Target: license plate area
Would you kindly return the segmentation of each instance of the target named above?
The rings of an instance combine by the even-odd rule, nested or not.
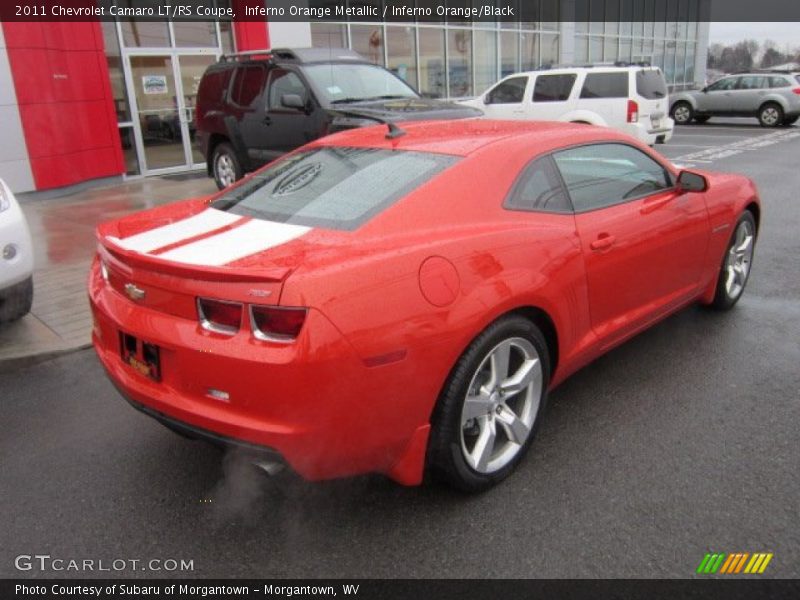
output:
[[[161,381],[160,350],[157,345],[145,342],[132,335],[120,331],[120,352],[123,362],[142,375],[152,380],[157,381]]]

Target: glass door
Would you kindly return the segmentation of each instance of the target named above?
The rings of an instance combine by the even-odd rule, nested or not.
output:
[[[134,93],[134,122],[139,132],[140,154],[144,158],[143,170],[145,174],[163,173],[201,167],[205,163],[202,155],[193,148],[194,130],[194,112],[200,79],[207,66],[216,61],[216,54],[183,54],[173,52],[169,54],[128,54],[128,68]]]

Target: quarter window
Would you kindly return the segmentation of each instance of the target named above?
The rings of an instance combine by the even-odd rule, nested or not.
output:
[[[504,81],[499,84],[486,95],[486,104],[517,104],[522,102],[523,100],[528,77],[515,77]]]
[[[672,177],[664,167],[636,148],[622,144],[595,144],[575,148],[555,153],[554,158],[565,183],[575,211],[582,212],[605,207],[642,197],[673,187]]]
[[[555,74],[551,75],[539,75],[536,79],[533,95],[533,102],[543,102],[566,101],[570,95],[577,76],[574,74]]]
[[[265,69],[259,66],[247,66],[238,68],[233,82],[231,99],[235,104],[245,107],[250,107],[261,94],[265,83]]]
[[[584,99],[601,98],[627,98],[629,94],[628,81],[628,71],[623,72],[603,73],[587,73],[580,97]]]
[[[783,88],[788,87],[792,84],[786,78],[782,77],[775,76],[771,76],[767,79],[769,79],[769,88]]]
[[[555,212],[559,213],[571,212],[571,207],[557,172],[550,156],[533,161],[524,171],[517,181],[504,205],[507,209],[516,210]]]

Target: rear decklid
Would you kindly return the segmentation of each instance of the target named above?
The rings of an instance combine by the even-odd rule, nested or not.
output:
[[[142,306],[190,319],[196,317],[196,298],[200,296],[243,302],[257,298],[266,303],[278,303],[283,282],[300,261],[295,249],[286,245],[307,233],[310,228],[280,223],[272,223],[232,214],[210,207],[206,201],[194,200],[155,209],[100,226],[98,230],[99,254],[110,285]]]

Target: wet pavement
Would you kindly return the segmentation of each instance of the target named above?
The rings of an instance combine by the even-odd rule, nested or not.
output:
[[[212,193],[216,190],[214,183],[202,173],[145,178],[84,189],[53,197],[48,194],[32,194],[21,197],[20,201],[30,227],[35,246],[34,301],[31,313],[17,322],[0,325],[0,363],[38,358],[89,346],[92,321],[86,294],[86,280],[88,269],[95,252],[94,230],[99,223],[169,202]]]

